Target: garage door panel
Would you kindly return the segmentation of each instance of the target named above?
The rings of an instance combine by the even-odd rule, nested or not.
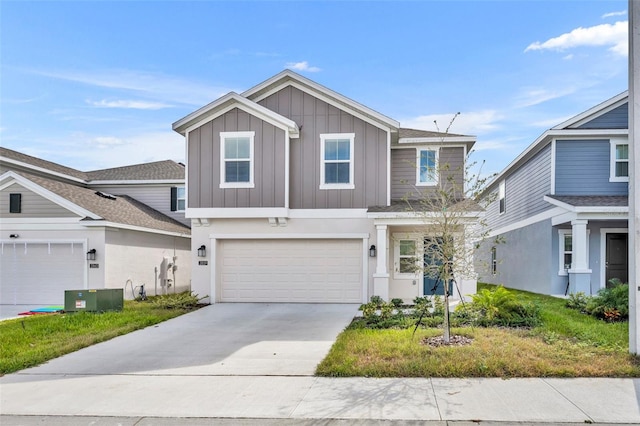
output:
[[[64,304],[64,290],[78,288],[84,288],[84,252],[82,243],[61,243],[53,241],[49,243],[2,243],[0,271],[0,304]]]
[[[221,242],[222,270],[220,274],[220,300],[226,302],[309,302],[358,303],[362,302],[362,240],[260,240],[256,241],[238,240],[225,240]]]

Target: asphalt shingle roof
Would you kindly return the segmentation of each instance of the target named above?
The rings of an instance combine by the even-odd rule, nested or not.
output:
[[[437,201],[431,202],[427,200],[392,200],[390,206],[371,206],[367,209],[369,213],[398,213],[421,212],[435,212],[439,210]],[[463,199],[451,207],[452,210],[457,211],[465,211],[469,212],[476,211],[483,211],[484,209],[474,201],[470,199]]]
[[[18,152],[4,147],[0,147],[0,156],[27,164],[70,176],[79,179],[86,181],[88,177],[87,174],[81,171],[55,163]]]
[[[548,197],[573,206],[578,207],[624,207],[628,206],[628,196],[596,196],[592,195],[584,196],[568,196],[548,195]]]
[[[96,190],[41,177],[22,172],[16,172],[29,180],[87,210],[109,222],[189,235],[190,231],[189,227],[138,201],[128,196],[115,194],[115,200],[97,194]],[[93,220],[88,217],[83,220]]]
[[[185,168],[182,164],[169,160],[112,168],[86,172],[90,181],[115,180],[180,180],[185,178]]]
[[[464,137],[465,135],[456,134],[431,131],[422,130],[416,129],[404,128],[400,128],[398,134],[399,138],[423,138],[446,137]]]

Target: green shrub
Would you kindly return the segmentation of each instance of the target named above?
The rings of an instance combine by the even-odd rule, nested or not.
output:
[[[586,296],[584,292],[571,293],[566,301],[564,305],[568,308],[584,312],[588,302],[590,298]]]
[[[378,309],[385,303],[383,299],[380,296],[374,295],[370,297],[370,303],[374,304]]]
[[[426,297],[416,297],[413,301],[414,305],[412,313],[414,317],[418,318],[430,315],[433,304],[430,298],[425,296]]]
[[[482,289],[476,294],[472,296],[472,302],[464,305],[459,305],[456,309],[456,316],[458,321],[467,321],[471,324],[483,326],[533,327],[540,323],[540,309],[537,305],[520,301],[516,294],[509,291],[502,286],[499,286],[492,290],[486,289]]]
[[[404,304],[404,303],[403,299],[398,298],[394,298],[389,302],[396,308],[401,308]]]
[[[609,282],[614,285],[609,288],[601,289],[596,296],[589,298],[585,308],[586,312],[598,318],[613,322],[618,321],[622,321],[628,319],[629,313],[629,284],[621,284],[620,280],[614,279]]]
[[[189,291],[179,293],[163,295],[150,298],[149,300],[151,304],[157,307],[165,309],[194,309],[204,297],[201,298]]]

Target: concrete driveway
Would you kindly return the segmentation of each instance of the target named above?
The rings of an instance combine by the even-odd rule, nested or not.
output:
[[[357,312],[358,305],[318,304],[216,304],[148,328],[119,337],[53,360],[41,366],[24,371],[20,374],[57,375],[199,375],[296,376],[313,375],[316,366],[327,353],[339,333],[346,327]]]

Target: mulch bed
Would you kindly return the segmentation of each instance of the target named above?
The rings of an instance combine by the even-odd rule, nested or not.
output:
[[[450,342],[446,343],[443,336],[438,336],[434,337],[424,338],[422,342],[424,345],[428,345],[432,347],[449,346],[462,346],[473,343],[473,339],[464,336],[456,335],[451,335],[450,338]]]

